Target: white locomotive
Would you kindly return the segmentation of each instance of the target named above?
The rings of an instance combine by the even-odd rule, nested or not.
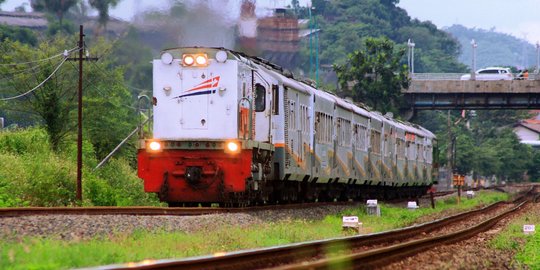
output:
[[[375,197],[415,196],[425,193],[432,182],[435,136],[427,130],[414,124],[403,122],[356,105],[284,74],[280,67],[259,58],[249,57],[241,53],[221,48],[190,47],[163,50],[160,59],[153,60],[153,137],[141,140],[138,156],[139,175],[144,181],[145,191],[158,193],[161,200],[173,205],[182,205],[218,203],[240,205],[259,203],[348,200]]]

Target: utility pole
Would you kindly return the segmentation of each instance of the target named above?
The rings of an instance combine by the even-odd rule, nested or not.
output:
[[[537,40],[536,45],[536,72],[535,72],[536,74],[540,73],[540,68],[539,70],[540,62],[540,44]],[[537,79],[536,77],[535,80]]]
[[[79,70],[78,93],[78,125],[77,148],[77,184],[76,199],[80,202],[82,202],[82,94],[83,72],[83,60],[84,40],[83,25],[80,25],[79,41],[78,45],[79,49],[79,55],[78,59],[79,63]]]
[[[476,70],[476,52],[477,44],[475,40],[473,39],[471,40],[472,52],[472,60],[471,75],[470,79],[473,80],[477,79],[476,78],[475,74]]]
[[[407,43],[408,49],[409,47],[408,54],[408,60],[409,70],[411,75],[414,75],[414,51],[415,43],[412,42],[411,39],[408,39]]]
[[[80,29],[78,45],[79,54],[77,58],[70,58],[67,60],[75,61],[79,61],[78,91],[78,125],[77,148],[77,172],[76,195],[76,200],[82,203],[82,140],[83,142],[82,133],[82,122],[83,90],[83,61],[98,60],[98,58],[89,58],[88,56],[84,57],[84,53],[85,49],[83,25],[80,25]]]
[[[447,159],[447,166],[448,170],[447,175],[448,175],[447,179],[448,179],[447,187],[449,188],[451,185],[453,177],[454,155],[454,141],[452,129],[452,122],[451,117],[450,110],[448,110],[447,115],[448,140],[447,151],[446,155]]]

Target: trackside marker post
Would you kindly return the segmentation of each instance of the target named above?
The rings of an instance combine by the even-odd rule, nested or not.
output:
[[[360,233],[360,230],[362,226],[362,224],[359,220],[357,216],[343,216],[342,219],[342,226],[343,230],[352,229]]]
[[[366,211],[368,215],[374,215],[379,216],[381,215],[380,210],[380,208],[378,204],[378,201],[374,199],[370,200],[367,200],[366,205]]]
[[[535,225],[523,225],[523,230],[524,234],[534,234],[535,232]]]

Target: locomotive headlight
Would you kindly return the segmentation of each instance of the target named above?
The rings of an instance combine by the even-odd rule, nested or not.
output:
[[[195,60],[193,56],[191,55],[184,55],[183,58],[183,64],[187,66],[190,66],[194,64]]]
[[[184,54],[182,57],[182,66],[204,67],[208,66],[208,58],[207,54],[201,53],[197,54]]]
[[[151,151],[160,151],[162,148],[161,143],[157,142],[158,141],[153,141],[149,143],[149,147]]]
[[[196,59],[196,64],[199,66],[203,66],[207,65],[207,63],[208,59],[207,59],[206,55],[197,55],[195,61]]]
[[[225,147],[225,152],[228,153],[239,153],[240,151],[240,144],[238,142],[232,141],[228,141],[230,142],[226,142]]]

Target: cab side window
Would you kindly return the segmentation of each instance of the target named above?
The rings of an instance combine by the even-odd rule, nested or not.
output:
[[[255,100],[254,105],[256,113],[257,112],[261,112],[265,111],[265,106],[266,104],[265,99],[265,95],[266,89],[260,84],[256,84],[255,87]]]

